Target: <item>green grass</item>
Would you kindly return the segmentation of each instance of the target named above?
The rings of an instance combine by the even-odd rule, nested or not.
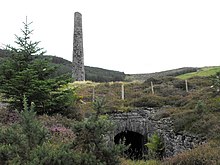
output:
[[[203,77],[207,76],[211,76],[217,74],[215,73],[220,72],[220,66],[217,66],[213,67],[206,67],[202,68],[196,72],[189,73],[177,76],[177,78],[184,79],[188,79],[192,77],[199,76]]]

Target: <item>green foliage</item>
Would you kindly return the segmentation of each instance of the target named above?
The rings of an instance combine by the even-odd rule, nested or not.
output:
[[[207,101],[207,109],[209,109],[211,111],[216,112],[220,112],[220,98],[218,95],[217,97],[211,98],[210,97]]]
[[[50,92],[50,97],[49,97],[47,102],[45,102],[44,108],[42,112],[43,113],[47,112],[45,113],[49,114],[58,113],[62,114],[66,116],[67,114],[67,117],[69,112],[69,116],[74,114],[77,115],[77,112],[75,108],[74,110],[74,105],[77,103],[78,99],[78,97],[75,92],[75,89],[68,88],[60,89],[59,88],[55,90]]]
[[[207,108],[205,104],[202,100],[199,100],[197,103],[196,107],[195,105],[195,110],[197,114],[201,114],[207,112]]]
[[[93,103],[93,107],[96,112],[96,118],[97,118],[104,112],[102,112],[105,106],[105,104],[106,102],[104,98],[96,98]]]
[[[124,148],[122,145],[115,145],[113,141],[110,140],[112,132],[113,132],[114,128],[114,124],[109,120],[103,117],[99,117],[99,115],[102,110],[102,103],[98,102],[100,103],[95,103],[95,107],[98,113],[85,120],[74,125],[74,132],[76,136],[75,143],[75,150],[80,150],[82,157],[81,155],[82,160],[82,164],[87,165],[94,165],[99,164],[114,165],[119,164],[119,154],[123,152]]]
[[[32,103],[30,110],[28,109],[27,102],[26,98],[24,98],[24,110],[20,113],[22,121],[18,124],[15,124],[8,128],[0,130],[0,160],[4,163],[6,164],[10,162],[13,164],[13,163],[22,164],[22,162],[29,161],[31,152],[38,146],[43,144],[43,143],[47,141],[49,135],[47,131],[42,125],[39,121],[37,121],[35,117],[35,113],[33,110],[34,107]]]
[[[0,84],[1,82],[0,90],[3,94],[3,96],[11,105],[13,107],[20,111],[22,108],[23,95],[27,96],[29,106],[33,101],[36,105],[35,110],[39,113],[45,113],[49,114],[62,112],[68,109],[73,106],[73,102],[77,99],[74,90],[75,89],[71,89],[61,90],[60,88],[68,83],[71,80],[64,77],[54,77],[54,73],[56,70],[56,66],[52,65],[51,64],[48,59],[42,56],[45,52],[41,51],[43,49],[38,47],[39,42],[31,42],[31,35],[33,31],[29,29],[30,23],[24,22],[24,29],[20,31],[22,31],[22,37],[16,36],[16,41],[14,42],[18,45],[16,49],[15,47],[8,46],[8,50],[11,54],[0,64]]]
[[[205,77],[214,75],[218,72],[220,71],[220,67],[206,67],[202,68],[195,72],[183,74],[176,77],[182,79],[187,79],[197,76],[205,76]]]
[[[217,72],[215,76],[213,76],[213,81],[212,79],[213,83],[213,86],[215,90],[215,93],[219,94],[220,92],[220,72]]]
[[[148,143],[144,145],[148,148],[148,154],[149,158],[157,159],[161,159],[164,151],[164,144],[160,136],[156,133],[155,133],[148,139]]]
[[[100,82],[106,82],[119,81],[123,81],[125,78],[126,74],[122,72],[109,70],[105,69],[97,68],[95,67],[85,66],[85,73],[86,79],[87,81]],[[67,75],[69,79],[70,77],[71,79],[72,67],[72,62],[67,60],[60,57],[45,55],[40,58],[42,59],[46,59],[50,60],[50,66],[52,66],[57,68],[52,75],[56,77],[58,76]],[[11,54],[6,50],[1,50],[0,48],[0,61],[5,59]]]
[[[40,164],[47,165],[80,165],[81,163],[81,157],[77,153],[72,150],[71,149],[70,145],[59,144],[45,143],[44,144],[37,147],[35,149],[31,154],[30,157],[30,162],[27,163],[30,165],[36,165]]]
[[[119,155],[122,151],[121,147],[120,145],[116,145],[111,142],[108,136],[111,136],[111,131],[113,131],[113,123],[112,123],[108,120],[101,118],[95,119],[97,118],[92,117],[80,123],[79,123],[74,126],[74,131],[76,135],[75,144],[75,148],[80,148],[82,153],[83,164],[101,164],[114,165],[119,164]]]

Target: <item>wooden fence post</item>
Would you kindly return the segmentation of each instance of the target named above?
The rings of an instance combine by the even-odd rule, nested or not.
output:
[[[95,100],[95,87],[94,85],[92,92],[92,102],[96,101]]]
[[[187,80],[185,80],[186,92],[188,92],[188,84]]]
[[[121,98],[123,101],[125,97],[124,88],[124,84],[122,82],[121,89]]]
[[[154,88],[152,80],[151,82],[151,89],[153,95],[154,93]]]

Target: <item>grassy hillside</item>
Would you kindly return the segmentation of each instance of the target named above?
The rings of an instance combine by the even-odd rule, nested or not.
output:
[[[207,67],[201,68],[199,69],[195,72],[188,73],[177,76],[177,78],[184,79],[188,79],[192,77],[199,76],[203,76],[201,77],[205,76],[208,77],[206,76],[211,76],[217,74],[215,73],[220,72],[220,66],[216,66],[212,67]]]
[[[175,69],[164,71],[152,73],[140,74],[132,74],[126,75],[126,81],[133,81],[135,80],[144,81],[150,78],[156,78],[170,76],[176,76],[181,75],[187,73],[195,72],[199,69],[198,68],[190,67],[186,67],[182,68]]]

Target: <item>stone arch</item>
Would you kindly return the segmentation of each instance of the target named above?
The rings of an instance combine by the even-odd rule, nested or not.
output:
[[[143,116],[137,112],[129,112],[127,113],[116,113],[111,115],[112,119],[115,124],[115,128],[113,134],[115,144],[119,144],[121,140],[122,141],[123,141],[125,145],[130,145],[127,151],[125,151],[125,154],[132,159],[140,159],[142,158],[144,153],[146,153],[146,149],[144,145],[147,141],[147,121],[145,116]]]
[[[169,157],[177,154],[185,150],[191,149],[195,147],[197,145],[205,143],[206,141],[205,137],[185,132],[175,132],[174,129],[174,124],[173,120],[169,117],[158,117],[162,110],[160,108],[159,110],[150,108],[151,109],[145,108],[144,108],[137,110],[129,112],[113,113],[109,116],[115,125],[115,130],[111,133],[110,138],[112,142],[113,140],[118,138],[117,136],[121,137],[122,136],[126,135],[127,137],[126,133],[128,132],[132,133],[131,136],[136,133],[142,135],[144,139],[143,145],[147,143],[148,138],[149,136],[150,138],[153,133],[158,133],[161,137],[163,140],[165,149],[163,157]],[[145,153],[147,153],[147,147],[146,149]]]
[[[146,120],[145,116],[141,116],[139,113],[135,112],[130,112],[128,113],[118,113],[112,114],[111,118],[112,120],[115,124],[114,136],[121,132],[130,131],[138,133],[144,136],[146,136],[147,128],[148,128],[147,124],[147,118]]]

